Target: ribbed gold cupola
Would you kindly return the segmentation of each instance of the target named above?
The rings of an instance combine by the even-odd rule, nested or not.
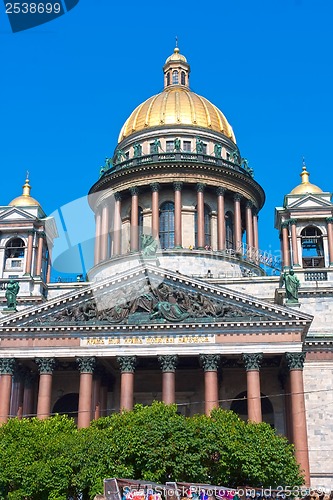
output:
[[[163,67],[164,75],[164,89],[173,85],[181,85],[189,88],[189,80],[190,66],[187,62],[187,59],[182,54],[181,55],[179,49],[177,44],[172,55],[168,57]]]

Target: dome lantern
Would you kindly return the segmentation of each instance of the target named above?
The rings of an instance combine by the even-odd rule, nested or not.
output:
[[[189,88],[189,79],[190,67],[185,56],[181,55],[179,50],[177,40],[176,41],[176,46],[172,55],[167,58],[165,63],[163,67],[164,75],[164,89],[165,88],[175,85],[181,85]]]
[[[40,207],[40,203],[36,200],[30,195],[31,187],[29,180],[28,173],[26,178],[25,183],[22,187],[23,190],[21,195],[12,200],[9,204],[9,206],[17,206],[15,207],[21,206],[19,207],[35,206]]]
[[[291,195],[312,194],[318,194],[323,192],[322,189],[315,185],[309,182],[309,178],[310,174],[307,170],[304,160],[303,159],[303,164],[302,171],[300,175],[301,179],[301,184],[300,184],[293,189],[290,193]]]

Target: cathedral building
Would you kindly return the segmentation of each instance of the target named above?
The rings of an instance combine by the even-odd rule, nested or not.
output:
[[[33,416],[43,419],[55,413],[65,413],[74,417],[79,428],[88,426],[92,419],[156,400],[177,404],[182,414],[209,413],[216,406],[236,411],[242,418],[257,422],[265,421],[295,444],[296,458],[304,471],[306,485],[333,488],[333,467],[331,457],[333,446],[333,336],[331,325],[333,306],[333,208],[331,194],[310,183],[308,169],[303,165],[300,184],[284,197],[282,206],[276,208],[275,225],[281,240],[281,261],[259,250],[258,215],[265,202],[265,193],[254,177],[254,173],[238,148],[233,130],[223,113],[210,101],[190,90],[190,65],[177,47],[163,66],[164,89],[138,106],[123,124],[112,159],[108,158],[89,194],[89,204],[95,215],[94,263],[85,280],[64,283],[51,281],[52,245],[58,234],[55,221],[46,215],[37,201],[31,197],[29,179],[24,183],[22,195],[0,208],[0,269],[1,275],[0,344],[0,420]]]

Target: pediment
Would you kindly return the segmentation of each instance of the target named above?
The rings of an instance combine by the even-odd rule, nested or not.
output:
[[[293,201],[289,197],[288,209],[298,209],[302,208],[306,209],[327,208],[332,209],[332,203],[327,200],[315,195],[309,194],[310,195],[300,197]]]
[[[152,266],[142,267],[138,267],[90,285],[86,288],[53,299],[40,306],[16,313],[2,322],[0,328],[15,327],[22,327],[25,331],[31,327],[41,329],[52,327],[68,329],[68,327],[89,327],[93,329],[101,327],[113,327],[129,325],[157,327],[162,324],[179,325],[217,323],[243,323],[292,322],[309,326],[312,320],[311,316],[240,293],[221,287]]]
[[[36,217],[27,212],[16,207],[10,207],[6,209],[0,214],[0,222],[29,221],[35,221]]]

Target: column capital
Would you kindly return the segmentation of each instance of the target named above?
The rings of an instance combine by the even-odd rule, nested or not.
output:
[[[121,372],[124,373],[134,373],[135,371],[136,366],[137,362],[137,357],[135,356],[117,356],[117,361],[120,367]]]
[[[174,182],[173,185],[174,191],[181,191],[183,188],[183,182],[179,182],[181,181],[177,182]]]
[[[259,370],[260,370],[261,360],[262,362],[263,354],[261,353],[243,353],[242,356],[246,371]]]
[[[243,197],[242,195],[238,193],[234,193],[233,197],[234,201],[240,202],[241,201]]]
[[[217,371],[220,363],[221,357],[219,354],[199,354],[199,358],[200,364],[205,372],[208,371]]]
[[[15,368],[16,362],[15,363],[15,358],[0,358],[0,375],[14,375]]]
[[[161,366],[162,372],[175,372],[177,364],[178,364],[178,355],[167,355],[161,356],[163,355],[159,356],[158,355],[158,360]]]
[[[247,200],[246,203],[246,208],[248,209],[252,209],[253,207],[253,202],[251,200]]]
[[[217,197],[218,196],[224,196],[227,190],[226,188],[222,187],[218,187],[216,190]]]
[[[298,224],[297,223],[297,219],[296,219],[292,218],[294,219],[289,219],[289,224],[294,225]]]
[[[46,236],[46,235],[45,231],[37,231],[37,236],[40,238],[45,238]]]
[[[287,228],[288,230],[289,225],[289,221],[283,221],[281,224],[281,229]]]
[[[197,182],[196,187],[197,192],[204,192],[206,185],[203,183],[198,183]]]
[[[139,194],[139,188],[137,186],[133,186],[135,187],[132,187],[129,189],[131,196],[135,196]]]
[[[306,353],[304,352],[290,353],[287,352],[286,354],[285,352],[285,356],[289,370],[303,370]]]
[[[258,216],[259,211],[258,206],[257,208],[254,204],[252,207],[252,212],[254,216]]]
[[[93,373],[96,365],[96,358],[94,357],[80,357],[76,359],[80,372],[81,373]]]
[[[327,217],[326,220],[327,223],[333,223],[333,217]]]
[[[121,201],[122,199],[122,194],[119,192],[115,192],[114,195],[115,201]]]
[[[160,189],[160,184],[157,182],[153,182],[155,183],[151,183],[150,186],[152,192],[158,192]]]
[[[42,374],[52,374],[55,368],[56,363],[55,358],[35,358],[35,362],[38,368],[39,373]]]
[[[36,232],[35,229],[30,229],[25,233],[29,236],[34,236],[35,232]]]

